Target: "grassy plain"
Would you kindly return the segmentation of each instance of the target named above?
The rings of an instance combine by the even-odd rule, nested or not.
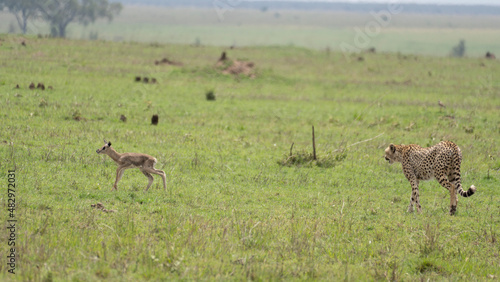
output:
[[[7,209],[7,170],[16,168],[17,267],[15,276],[7,273],[8,265],[0,263],[0,280],[90,281],[185,280],[197,279],[252,280],[483,280],[500,278],[500,171],[500,96],[500,62],[469,58],[456,59],[382,53],[349,55],[290,47],[237,48],[228,52],[229,57],[250,60],[257,65],[256,79],[219,74],[213,67],[222,49],[217,47],[26,38],[2,35],[0,50],[0,164],[2,209]],[[389,143],[431,145],[443,140],[454,140],[463,150],[462,178],[464,186],[476,185],[479,189],[473,197],[459,199],[457,216],[448,216],[449,194],[435,181],[421,183],[422,214],[405,213],[411,190],[398,165],[389,166],[383,159],[383,151]],[[127,170],[115,193],[111,191],[116,169],[112,159],[95,153],[106,137],[119,152],[145,152],[158,158],[157,168],[166,170],[168,191],[163,191],[159,177],[147,193],[142,192],[148,180],[137,170]],[[293,142],[295,151],[311,151],[311,128],[314,124],[319,158],[339,157],[330,167],[310,165],[284,167],[277,164],[286,157]],[[183,62],[183,66],[155,66],[153,62],[164,57]],[[136,75],[158,78],[159,84],[135,83]],[[118,212],[108,214],[90,207],[97,201]],[[29,82],[54,86],[52,90],[28,90]],[[0,232],[2,254],[7,253],[7,230]],[[215,90],[216,101],[205,100],[207,90]],[[158,126],[150,125],[151,114],[160,114]],[[441,110],[436,104],[439,98],[447,107]],[[1,212],[1,221],[6,223],[7,213]],[[124,123],[119,120],[121,113],[129,119]]]
[[[121,14],[110,23],[106,21],[99,21],[94,24],[86,26],[70,24],[68,28],[68,37],[76,39],[88,39],[92,36],[107,40],[188,44],[198,43],[203,45],[220,46],[295,46],[318,50],[340,50],[342,42],[353,46],[357,36],[356,29],[362,30],[375,19],[370,13],[356,12],[314,11],[287,10],[279,11],[270,10],[265,12],[255,10],[236,9],[221,10],[202,8],[176,8],[141,6],[126,6]],[[448,56],[451,50],[462,39],[466,41],[466,56],[481,57],[488,51],[500,55],[500,17],[491,15],[473,15],[419,14],[407,13],[403,10],[400,14],[391,15],[387,26],[381,27],[377,34],[369,37],[366,46],[357,46],[363,49],[374,47],[383,52],[400,52],[404,54],[418,54],[438,56]],[[0,32],[8,32],[9,26],[16,27],[15,17],[5,12],[0,13]],[[42,22],[35,22],[29,25],[29,34],[49,34],[49,25]]]

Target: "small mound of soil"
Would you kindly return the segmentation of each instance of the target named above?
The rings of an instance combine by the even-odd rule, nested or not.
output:
[[[223,52],[220,57],[216,64],[216,67],[221,70],[221,73],[225,74],[236,75],[234,76],[243,75],[247,76],[251,78],[255,78],[255,63],[248,61],[236,60],[232,60],[227,57],[226,52]]]
[[[232,60],[232,65],[229,66],[222,71],[223,74],[239,75],[242,74],[253,78],[255,77],[254,70],[254,66],[255,66],[253,62],[241,61],[234,60],[233,62]]]

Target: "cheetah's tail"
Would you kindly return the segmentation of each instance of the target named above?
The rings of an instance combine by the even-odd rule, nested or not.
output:
[[[469,189],[466,191],[464,191],[460,186],[460,190],[459,188],[458,192],[462,197],[469,197],[473,195],[476,191],[476,187],[473,185],[471,185]]]

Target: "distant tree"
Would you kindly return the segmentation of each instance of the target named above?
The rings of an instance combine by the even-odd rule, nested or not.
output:
[[[455,57],[463,57],[465,54],[465,40],[460,40],[458,45],[452,48],[452,52],[451,55]]]
[[[36,5],[36,0],[0,0],[0,10],[6,7],[10,13],[14,15],[21,30],[23,34],[26,34],[28,21],[36,17],[38,13]]]
[[[110,22],[121,10],[123,6],[119,3],[109,3],[108,0],[37,0],[37,7],[43,19],[49,22],[51,27],[51,35],[57,37],[66,37],[66,29],[69,23],[76,22],[85,25],[91,23],[100,18],[107,18]]]

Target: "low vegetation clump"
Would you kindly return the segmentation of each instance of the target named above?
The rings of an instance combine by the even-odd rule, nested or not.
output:
[[[290,154],[285,154],[283,159],[278,161],[278,164],[282,166],[293,167],[291,166],[304,167],[311,167],[315,166],[320,167],[331,168],[335,166],[339,163],[343,161],[347,156],[346,150],[338,150],[340,151],[330,153],[323,156],[315,156],[313,152],[299,151],[294,153],[290,152]]]
[[[214,101],[216,99],[215,95],[214,90],[210,90],[206,92],[205,97],[206,95],[206,100],[210,101]]]

